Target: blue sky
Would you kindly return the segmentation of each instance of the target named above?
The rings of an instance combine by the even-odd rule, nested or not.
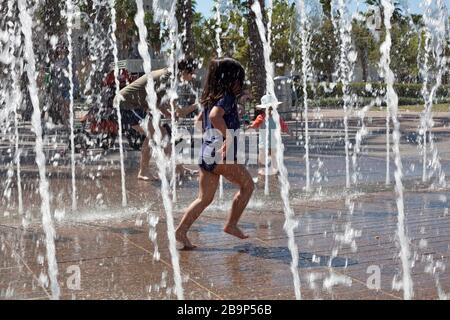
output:
[[[213,14],[211,14],[212,9],[214,6],[214,1],[212,0],[197,0],[197,11],[201,12],[204,16],[209,17]],[[421,11],[420,6],[421,0],[404,0],[408,5],[412,13],[420,13]],[[444,0],[446,3],[448,8],[450,9],[450,0]],[[358,2],[362,3],[365,1],[361,0]],[[353,3],[357,1],[353,0]],[[291,0],[289,1],[293,1],[295,0]]]

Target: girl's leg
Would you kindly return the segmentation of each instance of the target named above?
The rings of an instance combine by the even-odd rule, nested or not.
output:
[[[147,181],[151,179],[148,177],[149,169],[149,164],[151,156],[150,151],[150,138],[151,137],[147,136],[146,137],[141,148],[141,153],[140,168],[137,179]],[[135,130],[141,134],[146,134],[145,130],[139,125],[138,125],[131,127]]]
[[[228,180],[234,184],[238,185],[240,188],[239,192],[235,195],[229,217],[224,229],[225,232],[242,239],[248,238],[238,227],[237,225],[240,218],[249,201],[254,190],[254,183],[250,174],[244,166],[239,164],[220,164],[215,168],[214,173],[222,175]]]
[[[258,160],[260,169],[258,170],[258,174],[261,175],[265,175],[265,163],[266,159],[265,154],[265,146],[261,144],[259,146],[259,151]]]
[[[152,123],[149,119],[147,127],[147,132],[140,126],[136,126],[136,130],[143,134],[147,134],[146,138],[143,143],[143,145],[141,149],[141,153],[140,170],[138,175],[138,179],[146,181],[153,180],[157,180],[159,179],[157,175],[149,175],[149,165],[151,157],[150,141],[153,137],[155,131],[153,127]],[[160,129],[163,137],[167,136],[167,131],[163,126]],[[166,155],[170,155],[170,143],[169,145],[169,149],[165,148]]]
[[[276,149],[271,149],[270,154],[271,158],[271,162],[272,174],[274,175],[278,174],[278,168],[277,157],[277,153]]]
[[[184,245],[184,249],[187,250],[194,249],[195,247],[189,240],[187,236],[188,231],[192,225],[198,218],[205,209],[212,203],[219,181],[219,176],[216,174],[201,169],[199,176],[199,194],[197,199],[189,206],[184,215],[176,231],[176,239]]]
[[[149,172],[149,164],[151,156],[150,151],[151,151],[149,143],[151,138],[147,137],[146,137],[143,143],[141,150],[140,170],[138,174],[138,179],[146,181],[151,180],[148,176]]]

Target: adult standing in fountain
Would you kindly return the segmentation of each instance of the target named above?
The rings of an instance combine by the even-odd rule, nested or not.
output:
[[[245,72],[240,63],[233,59],[225,58],[223,59],[211,60],[201,101],[203,108],[202,114],[204,137],[200,158],[199,191],[198,198],[188,207],[176,232],[176,239],[181,242],[186,250],[190,250],[196,247],[188,240],[187,233],[192,225],[213,200],[221,176],[240,187],[239,192],[235,195],[228,220],[224,228],[225,232],[242,239],[249,238],[238,228],[238,222],[249,201],[254,189],[254,184],[251,176],[243,164],[237,164],[237,138],[232,131],[240,129],[237,103],[238,97],[242,94],[245,76]],[[216,151],[216,147],[224,137],[225,139],[220,149]],[[216,154],[222,159],[217,159]]]
[[[147,111],[149,110],[146,99],[147,95],[145,88],[147,81],[147,75],[145,75],[121,89],[120,94],[124,99],[121,103],[121,107],[124,111],[123,113],[126,124],[142,134],[147,135],[142,147],[141,154],[140,169],[138,175],[138,180],[148,181],[152,179],[149,177],[149,164],[151,156],[150,143],[154,133],[154,129],[151,121],[144,121],[145,116],[149,120],[150,115]],[[180,98],[176,102],[175,112],[177,117],[185,117],[199,109],[194,100],[187,95],[185,91],[194,78],[197,65],[193,59],[186,59],[178,62],[178,77],[181,84],[177,90]],[[158,108],[166,119],[171,119],[170,106],[170,102],[165,94],[170,77],[169,69],[162,69],[152,72],[152,76],[156,82],[156,86],[158,97]],[[171,129],[167,123],[161,127],[162,136],[166,137],[166,141],[170,141]],[[187,173],[195,173],[178,164],[176,172],[182,176]],[[170,154],[170,143],[165,150],[166,154]],[[146,130],[142,126],[146,122]],[[151,177],[157,179],[156,175]]]

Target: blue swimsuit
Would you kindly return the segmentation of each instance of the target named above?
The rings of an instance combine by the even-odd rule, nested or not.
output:
[[[223,139],[219,133],[215,133],[210,129],[214,129],[209,117],[211,111],[213,107],[204,108],[203,115],[203,129],[205,133],[203,140],[202,148],[199,161],[200,168],[212,173],[218,162],[219,164],[224,162],[221,158],[222,154],[216,154],[216,150],[219,150],[222,146]],[[226,94],[223,98],[216,102],[213,106],[221,108],[226,112],[223,117],[228,129],[236,130],[240,129],[240,124],[237,105],[237,100],[235,96]],[[237,136],[234,139],[234,160],[237,161]]]

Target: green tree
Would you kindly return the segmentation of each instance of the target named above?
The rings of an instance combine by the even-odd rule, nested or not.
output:
[[[290,43],[291,33],[293,31],[293,25],[295,22],[295,6],[287,0],[275,0],[273,4],[274,4],[272,16],[272,31],[271,44],[273,49],[271,59],[275,66],[275,75],[284,75],[290,67],[293,55],[293,49]]]
[[[192,28],[193,36],[196,42],[195,49],[195,56],[201,60],[205,66],[209,63],[214,51],[214,21],[211,19],[206,19],[198,12],[194,12],[193,17],[193,24]]]
[[[320,2],[322,6],[322,10],[324,15],[327,19],[331,19],[331,10],[332,12],[331,0],[320,0]]]
[[[118,44],[125,56],[132,45],[137,41],[138,30],[134,20],[137,12],[137,8],[135,0],[116,0],[116,11],[117,31],[116,35],[118,40]],[[154,52],[159,52],[161,49],[161,45],[164,40],[164,32],[162,37],[161,34],[161,25],[154,22],[153,15],[149,10],[145,12],[144,22],[148,31],[148,36],[147,40]]]
[[[391,60],[392,68],[396,76],[397,81],[410,83],[416,81],[419,71],[417,63],[417,59],[419,52],[419,36],[416,32],[412,32],[408,23],[398,23],[394,24],[391,31],[392,37],[392,55]]]
[[[352,33],[353,43],[356,50],[358,54],[358,63],[360,64],[362,72],[362,81],[368,81],[369,73],[369,68],[371,64],[375,61],[379,61],[379,45],[378,45],[369,29],[365,25],[365,24],[359,21],[353,21]]]
[[[266,73],[265,69],[263,45],[256,22],[256,16],[251,8],[255,1],[259,1],[263,15],[265,15],[265,5],[263,0],[249,0],[242,3],[246,6],[247,11],[245,15],[247,19],[248,23],[249,54],[250,59],[249,62],[249,77],[251,84],[251,90],[254,101],[260,101],[266,90]]]
[[[313,33],[311,40],[311,53],[312,67],[317,73],[320,81],[333,81],[333,74],[335,71],[335,67],[336,63],[335,58],[338,54],[339,50],[337,41],[334,34],[334,28],[331,19],[325,18],[320,26]]]
[[[194,9],[196,5],[195,0],[177,0],[177,10],[176,14],[180,33],[183,34],[182,45],[184,53],[189,56],[193,55],[195,51],[195,41],[193,31],[194,13]]]
[[[394,4],[393,20],[396,21],[400,21],[404,18],[403,16],[403,12],[401,8],[401,2],[398,0],[394,0],[393,4]],[[381,17],[381,21],[384,22],[384,8],[382,2],[382,0],[364,0],[367,5],[373,6],[379,10]]]

